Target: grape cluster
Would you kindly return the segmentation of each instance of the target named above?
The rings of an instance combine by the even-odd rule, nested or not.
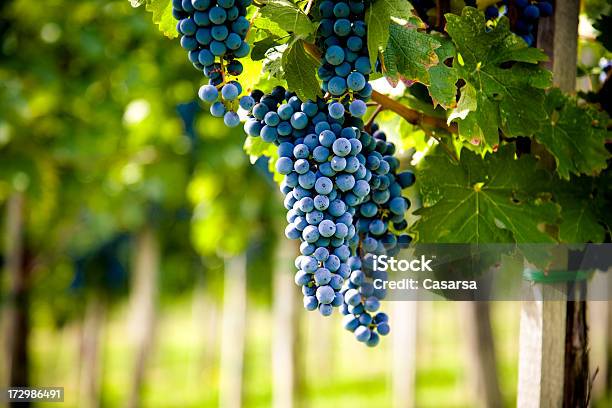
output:
[[[517,15],[515,22],[513,23],[512,30],[522,38],[529,46],[533,46],[535,42],[535,35],[540,17],[548,17],[553,15],[553,6],[550,0],[513,0],[512,5],[509,0],[504,0],[501,6],[494,5],[488,6],[485,10],[485,16],[488,21],[494,21],[501,15],[505,14],[510,6],[515,7]]]
[[[318,4],[321,18],[316,40],[323,56],[318,72],[326,99],[302,101],[293,93],[280,86],[275,87],[268,95],[257,89],[244,97],[241,84],[235,79],[244,71],[238,58],[247,56],[250,50],[245,40],[250,24],[244,15],[252,0],[173,0],[173,14],[179,21],[177,29],[181,35],[181,44],[189,53],[189,59],[209,80],[198,92],[200,99],[211,104],[211,115],[224,118],[226,126],[235,127],[241,122],[235,110],[240,107],[247,111],[249,117],[244,126],[245,133],[277,146],[276,171],[285,177],[280,186],[287,212],[285,234],[289,239],[300,240],[300,254],[295,260],[295,282],[301,287],[305,309],[318,311],[325,316],[331,315],[334,307],[340,307],[345,315],[345,327],[355,333],[356,338],[370,346],[378,344],[380,335],[389,334],[388,316],[378,310],[386,291],[374,288],[372,281],[377,278],[386,279],[385,273],[371,270],[368,266],[372,253],[395,253],[399,243],[410,243],[410,236],[401,233],[407,226],[404,214],[411,203],[401,195],[401,190],[415,180],[411,172],[397,174],[399,162],[394,156],[395,147],[375,125],[366,133],[363,120],[372,91],[368,78],[372,71],[367,48],[367,29],[364,19],[367,0],[323,0]]]
[[[181,46],[188,51],[188,57],[196,69],[201,70],[209,80],[209,84],[200,88],[199,97],[204,101],[212,104],[210,109],[212,116],[223,117],[227,126],[234,127],[241,123],[236,111],[238,104],[238,97],[242,92],[242,88],[237,80],[227,80],[231,76],[238,77],[243,72],[243,64],[237,59],[248,56],[251,48],[245,40],[250,26],[250,22],[246,19],[247,7],[251,4],[251,0],[173,0],[173,15],[178,21],[177,30],[181,35]]]
[[[323,0],[319,5],[321,19],[317,35],[317,44],[323,53],[323,60],[318,71],[319,77],[322,81],[322,90],[329,93],[334,97],[341,97],[349,93],[354,99],[368,100],[372,92],[372,88],[368,81],[372,70],[367,47],[367,29],[365,21],[365,2],[361,0],[338,1],[334,0]]]
[[[531,1],[527,0],[516,0],[515,3],[518,13],[518,18],[514,24],[513,31],[522,37],[529,46],[534,45],[535,41],[534,33],[537,31],[537,24],[540,17],[547,17],[553,15],[553,7],[552,3],[546,0]]]
[[[400,164],[398,159],[394,156],[396,149],[394,144],[387,141],[385,133],[377,128],[377,124],[371,124],[372,136],[365,134],[361,140],[364,145],[363,153],[366,158],[366,168],[373,174],[370,180],[371,192],[360,205],[357,220],[357,229],[361,240],[362,250],[366,253],[396,255],[398,248],[398,243],[406,244],[412,241],[409,235],[399,234],[409,226],[404,216],[410,206],[410,201],[402,195],[402,190],[412,185],[415,180],[414,172],[408,171],[397,174]]]
[[[380,300],[385,299],[385,290],[375,288],[372,282],[376,279],[387,280],[387,272],[373,271],[365,266],[361,258],[353,255],[349,260],[349,265],[352,270],[351,275],[341,291],[345,302],[342,308],[344,328],[354,333],[357,340],[373,347],[379,343],[380,335],[387,335],[390,331],[387,314],[381,312],[377,312],[380,307]]]
[[[374,347],[379,341],[379,335],[386,335],[390,331],[386,314],[377,312],[386,294],[385,290],[375,288],[372,282],[377,279],[388,280],[387,272],[372,270],[371,260],[373,254],[382,254],[395,255],[403,245],[409,244],[412,240],[410,236],[401,232],[407,228],[405,213],[410,205],[409,200],[401,195],[402,189],[411,186],[415,180],[414,174],[408,170],[398,174],[399,161],[394,157],[395,145],[386,141],[386,136],[374,123],[371,128],[373,136],[363,133],[361,140],[364,146],[362,152],[366,159],[366,169],[373,173],[370,180],[371,192],[360,204],[355,217],[363,261],[358,257],[353,257],[348,261],[352,271],[348,281],[342,291],[345,301],[342,311],[344,315],[344,327],[355,333],[356,339]]]
[[[370,192],[369,178],[373,175],[365,168],[366,158],[361,154],[363,121],[346,110],[342,103],[322,100],[302,102],[297,96],[287,92],[281,87],[276,87],[271,94],[265,95],[257,91],[250,94],[255,103],[250,113],[250,118],[245,124],[245,132],[254,137],[259,137],[278,146],[278,158],[275,171],[285,176],[280,188],[285,197],[284,204],[287,211],[287,226],[285,232],[287,238],[302,241],[300,248],[301,255],[296,258],[295,265],[298,270],[295,276],[295,282],[302,287],[305,309],[317,310],[324,316],[330,315],[335,307],[343,306],[343,297],[340,291],[352,272],[347,262],[358,241],[353,219],[357,207]],[[361,105],[364,101],[356,100],[350,106]]]

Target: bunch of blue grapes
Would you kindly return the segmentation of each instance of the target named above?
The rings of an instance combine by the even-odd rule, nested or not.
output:
[[[367,47],[367,29],[365,21],[365,13],[366,3],[362,0],[324,0],[318,5],[321,18],[317,36],[317,44],[322,51],[323,59],[317,74],[322,81],[322,90],[338,98],[348,96],[347,100],[359,99],[368,101],[372,92],[372,88],[368,81],[372,70]]]
[[[380,302],[386,295],[385,290],[375,288],[373,284],[374,279],[388,280],[387,273],[382,271],[374,271],[367,267],[367,258],[363,259],[358,256],[349,257],[349,266],[352,271],[350,276],[341,290],[344,299],[344,303],[342,307],[343,321],[344,328],[354,333],[357,340],[371,347],[375,346],[379,343],[381,335],[385,337],[390,331],[389,320],[387,315],[383,312],[379,312]]]
[[[510,0],[504,0],[501,7],[494,5],[488,6],[485,10],[485,17],[490,21],[496,20],[501,15],[507,13],[508,7],[515,7],[517,17],[513,23],[512,30],[522,38],[530,46],[535,45],[535,34],[537,31],[537,25],[540,18],[552,16],[554,9],[551,0],[513,0],[511,3]]]
[[[295,261],[296,268],[295,281],[302,288],[304,307],[308,310],[318,309],[323,316],[331,315],[334,307],[343,306],[343,298],[340,291],[352,272],[347,262],[359,240],[353,223],[357,207],[370,192],[369,178],[373,175],[366,168],[366,159],[362,152],[363,122],[360,117],[350,112],[361,111],[362,101],[357,99],[350,104],[348,110],[339,102],[320,100],[302,102],[298,97],[281,87],[276,87],[269,95],[256,91],[249,95],[255,103],[245,124],[246,133],[278,146],[278,159],[275,164],[277,172],[285,176],[280,188],[284,196],[288,224],[284,232],[288,239],[301,241],[300,254]]]
[[[400,233],[408,227],[405,215],[411,204],[409,199],[402,196],[402,190],[414,184],[415,178],[414,173],[410,171],[398,173],[400,162],[394,155],[396,150],[395,144],[387,141],[385,133],[374,123],[371,128],[372,136],[365,134],[362,139],[364,145],[363,153],[366,158],[366,168],[371,172],[372,176],[370,180],[371,192],[360,205],[357,220],[357,228],[361,241],[361,248],[364,253],[395,255],[400,247],[396,244],[407,244],[411,242],[410,235]]]
[[[235,127],[241,122],[236,112],[239,103],[238,98],[242,92],[242,88],[237,80],[229,80],[229,77],[237,77],[243,72],[243,64],[237,59],[248,56],[251,48],[246,41],[246,36],[249,30],[250,24],[246,17],[247,7],[251,4],[251,0],[173,0],[173,15],[178,21],[177,30],[181,35],[180,45],[188,52],[188,57],[196,69],[201,70],[210,82],[199,89],[199,97],[204,101],[212,104],[210,110],[212,116],[223,117],[226,125],[230,127]]]
[[[366,133],[361,138],[364,147],[362,152],[366,158],[366,168],[372,175],[370,180],[371,192],[361,203],[355,216],[360,245],[360,257],[354,257],[349,260],[352,272],[342,291],[345,301],[342,311],[344,315],[344,327],[354,333],[357,339],[372,347],[379,343],[379,335],[386,335],[390,331],[387,315],[377,311],[386,294],[385,289],[374,288],[373,281],[377,279],[384,281],[388,280],[387,272],[373,270],[371,263],[373,254],[393,256],[412,241],[411,237],[403,232],[408,226],[405,216],[411,202],[402,195],[402,190],[414,184],[415,176],[410,170],[398,173],[399,161],[394,157],[395,145],[387,141],[385,135],[376,124],[371,124],[372,136]]]

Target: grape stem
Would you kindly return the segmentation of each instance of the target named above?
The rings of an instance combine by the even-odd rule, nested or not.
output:
[[[307,16],[309,14],[311,9],[314,2],[314,0],[309,0],[304,10],[304,12]]]
[[[365,127],[366,131],[370,132],[371,126],[374,121],[378,115],[383,109],[382,105],[375,105],[377,106],[375,110],[368,120],[364,127]]]
[[[249,27],[246,34],[245,35],[245,41],[248,40],[249,36],[251,33],[251,29],[253,26],[255,20],[259,15],[259,10],[257,10],[253,15],[250,21],[249,22]]]

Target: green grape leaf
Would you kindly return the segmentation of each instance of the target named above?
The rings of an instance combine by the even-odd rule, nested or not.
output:
[[[284,78],[287,82],[287,87],[295,92],[301,100],[316,100],[316,96],[322,96],[320,86],[316,74],[319,64],[320,63],[305,51],[303,42],[298,40],[293,42],[283,54],[282,59],[282,65],[284,73]]]
[[[367,43],[371,66],[374,67],[379,53],[385,49],[389,41],[390,32],[389,28],[393,19],[401,23],[408,22],[420,26],[424,25],[413,13],[413,8],[410,2],[402,0],[376,0],[366,11],[365,21],[368,28],[367,39]]]
[[[547,59],[546,55],[540,50],[528,47],[522,39],[510,32],[509,20],[503,16],[494,28],[488,29],[482,12],[470,7],[465,7],[461,16],[447,14],[447,31],[455,44],[456,54],[453,63],[458,75],[466,84],[461,89],[461,98],[457,107],[449,112],[449,121],[458,121],[460,136],[474,144],[480,144],[485,150],[489,150],[499,142],[498,129],[502,129],[506,136],[531,136],[539,130],[546,115],[544,108],[545,90],[551,83],[551,73],[536,64]],[[468,93],[469,97],[463,98],[463,93]]]
[[[287,31],[283,29],[275,22],[267,18],[262,17],[258,17],[253,20],[253,27],[258,28],[256,29],[264,30],[271,35],[278,37],[284,37],[289,35]]]
[[[279,80],[283,80],[284,76],[282,62],[284,50],[278,48],[275,48],[270,51],[266,53],[266,57],[263,61],[263,71],[268,72],[270,76]]]
[[[611,156],[607,150],[605,144],[610,135],[606,128],[609,120],[606,114],[598,111],[591,107],[578,105],[578,101],[574,98],[565,95],[560,90],[555,88],[548,93],[545,103],[545,107],[549,120],[545,121],[541,130],[535,134],[536,140],[547,148],[550,153],[554,156],[557,166],[556,170],[562,178],[569,179],[570,173],[592,175],[596,174],[607,167],[607,161]]]
[[[261,137],[257,137],[247,136],[244,143],[243,148],[246,154],[249,156],[251,164],[254,164],[260,156],[265,156],[269,157],[271,156],[275,146],[273,144],[264,142]]]
[[[397,83],[399,79],[422,83],[428,85],[430,81],[428,69],[439,62],[438,56],[435,51],[436,48],[440,47],[440,43],[433,37],[425,33],[422,33],[413,28],[406,27],[395,24],[392,24],[388,27],[389,31],[389,40],[383,55],[383,72],[390,81]]]
[[[271,37],[265,37],[264,39],[254,42],[251,53],[251,60],[256,61],[263,60],[267,51],[271,48],[281,45],[277,38]]]
[[[130,0],[130,2],[133,7],[137,7],[146,2],[146,10],[152,13],[152,20],[158,27],[161,32],[166,36],[170,38],[174,38],[178,37],[178,33],[176,29],[176,21],[172,14],[172,4],[171,0]]]
[[[555,200],[561,205],[561,222],[559,226],[559,238],[561,242],[570,243],[602,243],[605,237],[605,229],[599,221],[599,208],[606,205],[605,200],[596,194],[597,187],[595,179],[585,176],[577,177],[573,176],[569,181],[560,180],[556,183],[554,194]]]
[[[539,243],[554,242],[553,238],[544,231],[544,227],[558,222],[559,207],[550,201],[548,174],[536,168],[537,162],[533,157],[524,156],[517,160],[512,146],[503,146],[496,154],[488,153],[485,157],[466,149],[462,150],[459,162],[453,161],[439,148],[432,154],[425,157],[419,167],[417,177],[424,206],[414,213],[420,217],[412,230],[417,233],[419,242],[428,243]]]
[[[299,38],[306,38],[315,32],[316,26],[298,6],[290,1],[286,0],[267,0],[264,5],[260,10],[262,16],[275,23],[283,30],[287,32],[292,33]]]
[[[456,95],[457,91],[456,83],[459,78],[456,68],[447,65],[443,62],[455,55],[454,47],[451,41],[440,36],[436,37],[441,44],[441,46],[435,49],[439,63],[431,67],[428,71],[431,83],[428,88],[429,93],[435,106],[439,104],[446,109],[457,107]]]
[[[278,154],[276,146],[274,144],[265,142],[259,137],[255,137],[247,136],[244,143],[243,148],[245,152],[249,156],[251,164],[254,164],[260,157],[264,156],[269,158],[268,165],[269,172],[273,174],[274,179],[278,184],[284,179],[283,175],[277,172],[275,166],[278,159]]]

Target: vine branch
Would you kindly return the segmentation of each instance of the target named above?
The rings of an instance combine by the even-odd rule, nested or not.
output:
[[[372,125],[374,121],[378,115],[383,109],[382,105],[377,105],[376,109],[375,110],[368,120],[364,127],[369,132]]]
[[[373,90],[372,95],[372,100],[382,106],[384,110],[390,110],[401,116],[403,118],[408,122],[414,125],[419,125],[443,129],[451,133],[457,133],[457,127],[453,124],[449,126],[444,119],[426,115],[426,114],[412,109],[389,97],[377,91]]]

